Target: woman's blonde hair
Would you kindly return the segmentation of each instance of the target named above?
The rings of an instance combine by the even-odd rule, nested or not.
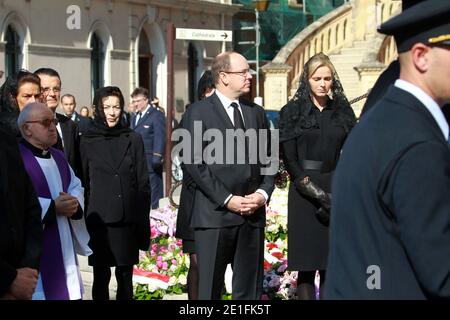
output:
[[[308,79],[310,79],[312,75],[316,72],[318,68],[325,66],[329,68],[333,77],[334,80],[336,72],[336,71],[333,65],[328,56],[322,53],[318,53],[312,57],[311,58],[306,66],[307,70],[302,71],[306,72],[307,78]]]

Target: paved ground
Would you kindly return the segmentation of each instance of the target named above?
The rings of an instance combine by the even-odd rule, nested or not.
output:
[[[82,280],[83,280],[85,293],[84,292],[83,300],[92,300],[92,288],[93,278],[92,267],[88,265],[87,257],[82,256],[78,256],[79,261]],[[114,273],[114,268],[112,268],[112,273],[110,285],[110,299],[115,301],[116,295],[116,291],[117,285]]]
[[[85,292],[83,298],[85,300],[92,300],[92,286],[93,278],[92,267],[88,265],[87,257],[82,256],[78,256],[79,261],[80,265],[81,276],[84,284],[84,288]],[[116,296],[116,292],[117,284],[114,273],[114,268],[111,268],[111,273],[112,273],[110,285],[110,299],[115,300]],[[166,300],[187,300],[187,294],[182,295],[166,296],[163,298]],[[181,188],[177,188],[174,193],[173,197],[175,202],[179,204],[179,196]],[[164,198],[160,200],[160,207],[163,207],[169,203],[168,198]]]

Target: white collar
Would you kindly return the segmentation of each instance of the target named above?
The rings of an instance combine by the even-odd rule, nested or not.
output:
[[[146,114],[150,107],[151,107],[150,104],[147,104],[147,107],[142,111],[141,112],[141,117]]]
[[[431,114],[440,128],[444,136],[445,140],[448,140],[449,136],[449,127],[444,115],[441,109],[437,103],[426,93],[422,89],[415,85],[411,83],[401,79],[396,79],[395,86],[414,95],[426,108]]]
[[[234,100],[229,99],[229,98],[224,95],[217,89],[215,91],[224,108],[227,109],[231,107],[231,105],[233,102],[238,104],[239,108],[241,108],[240,104],[238,99]]]

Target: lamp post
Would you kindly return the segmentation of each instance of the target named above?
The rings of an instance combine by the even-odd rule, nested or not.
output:
[[[253,3],[255,3],[255,32],[256,40],[255,38],[256,60],[256,93],[255,102],[262,105],[262,99],[259,95],[259,57],[260,35],[259,12],[262,11],[260,12],[266,11],[269,5],[270,1],[268,0],[253,0]]]

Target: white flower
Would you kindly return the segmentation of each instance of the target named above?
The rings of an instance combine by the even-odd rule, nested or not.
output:
[[[179,283],[182,285],[186,285],[187,283],[187,279],[186,275],[182,274],[181,274],[178,279]]]

